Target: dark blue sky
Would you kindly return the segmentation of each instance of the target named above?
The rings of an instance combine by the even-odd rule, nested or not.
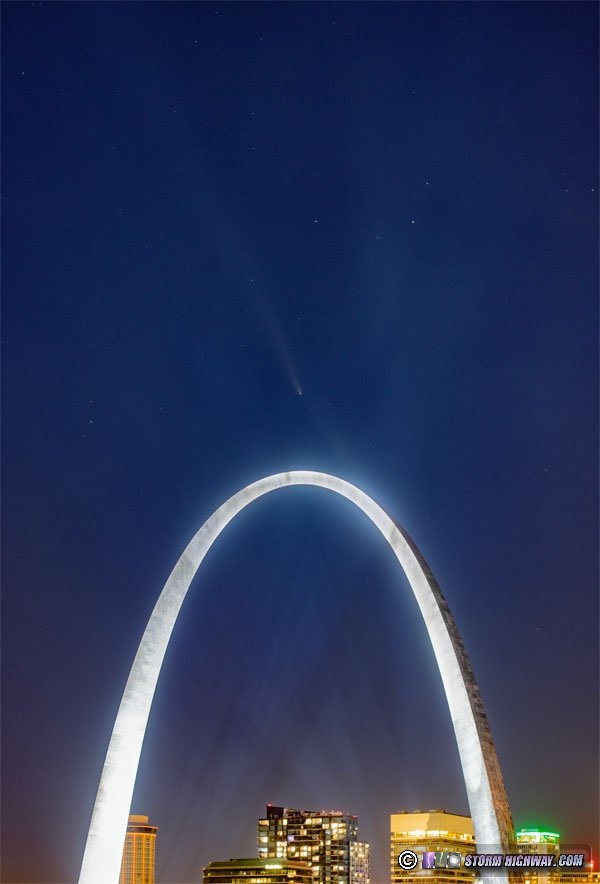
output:
[[[211,510],[245,483],[281,469],[316,468],[353,480],[404,523],[431,564],[458,622],[486,703],[516,824],[550,825],[571,842],[595,840],[597,829],[598,657],[597,536],[597,7],[593,4],[283,4],[5,3],[3,7],[4,314],[3,869],[6,882],[76,881],[106,744],[135,648],[161,586],[184,545]],[[350,505],[315,489],[291,489],[254,504],[219,539],[194,584],[170,647],[151,717],[133,805],[159,826],[158,877],[161,884],[196,881],[208,861],[255,854],[255,824],[267,801],[305,808],[338,807],[359,815],[359,833],[373,844],[374,884],[387,880],[389,812],[424,806],[468,812],[457,752],[438,673],[418,609],[382,538]]]

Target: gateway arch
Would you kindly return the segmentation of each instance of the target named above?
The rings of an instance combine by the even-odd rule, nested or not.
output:
[[[376,525],[391,547],[412,589],[424,619],[441,675],[456,737],[469,806],[478,846],[491,852],[508,851],[513,839],[512,820],[497,756],[481,698],[463,643],[444,597],[426,561],[405,531],[371,498],[352,484],[328,474],[309,471],[292,471],[267,477],[245,487],[220,506],[196,533],[180,557],[166,583],[152,612],[135,657],[116,718],[98,788],[78,884],[118,884],[125,833],[145,731],[156,686],[171,634],[187,591],[206,553],[224,528],[246,506],[270,491],[294,485],[310,485],[328,489],[351,501]],[[499,868],[489,880],[507,881],[506,872]]]

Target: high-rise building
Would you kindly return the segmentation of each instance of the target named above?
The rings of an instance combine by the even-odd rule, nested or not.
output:
[[[593,864],[590,857],[586,855],[584,866],[575,868],[555,866],[551,868],[540,869],[529,867],[522,869],[522,876],[523,884],[600,884],[600,876],[593,871]],[[560,833],[550,832],[543,828],[529,828],[516,831],[517,852],[527,855],[535,854],[552,855],[558,858],[561,852],[560,839]],[[581,849],[585,856],[587,852],[584,845],[578,849],[576,845],[572,845],[564,850],[568,853],[577,853]]]
[[[300,860],[309,864],[312,869],[314,884],[369,884],[369,844],[357,840],[358,827],[357,817],[338,811],[305,811],[268,805],[266,811],[266,817],[258,821],[258,853],[262,858]]]
[[[309,865],[303,862],[257,858],[249,859],[232,859],[228,861],[220,861],[212,862],[203,869],[203,884],[313,884],[313,874]]]
[[[391,815],[391,879],[394,884],[473,884],[476,872],[469,868],[464,868],[462,861],[458,867],[435,868],[423,868],[423,856],[425,852],[445,854],[460,853],[462,859],[466,853],[475,853],[476,849],[473,823],[470,817],[462,815],[449,813],[444,810],[400,812]],[[397,861],[404,851],[411,851],[417,855],[418,861],[414,869],[404,868]]]
[[[370,848],[368,843],[356,841],[350,843],[350,884],[370,884]]]
[[[519,853],[552,854],[557,856],[560,851],[560,834],[537,828],[532,829],[522,829],[516,832],[516,839],[517,849]]]
[[[524,854],[550,854],[558,857],[560,849],[560,834],[536,828],[534,829],[522,829],[516,832],[516,843],[518,852]],[[530,884],[532,880],[537,884],[547,884],[553,876],[551,868],[532,870],[526,868],[523,872],[523,881]]]
[[[119,884],[155,884],[155,851],[157,827],[150,825],[148,816],[138,815],[130,815],[129,817],[123,853]]]

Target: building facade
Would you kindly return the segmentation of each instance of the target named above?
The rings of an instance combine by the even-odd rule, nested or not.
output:
[[[559,833],[550,832],[537,828],[532,829],[522,829],[516,832],[516,836],[517,852],[525,854],[529,853],[540,854],[551,854],[558,856],[560,849],[560,837]]]
[[[368,843],[356,841],[350,843],[350,884],[370,884],[370,848]]]
[[[227,861],[217,861],[211,863],[203,869],[203,884],[313,884],[313,871],[307,863],[287,860],[279,861],[261,858],[233,859]]]
[[[358,841],[358,830],[357,817],[338,811],[306,811],[268,805],[266,811],[266,816],[258,821],[258,852],[260,857],[279,860],[289,859],[305,862],[312,868],[314,884],[370,884],[369,871],[369,844]]]
[[[458,867],[434,868],[423,868],[424,853],[461,854],[461,861],[466,853],[475,853],[476,849],[473,823],[469,816],[449,813],[444,810],[432,810],[430,811],[398,812],[390,816],[391,842],[390,867],[392,884],[473,884],[475,877],[475,871],[463,866],[462,861]],[[413,851],[417,856],[417,865],[412,869],[404,869],[399,862],[399,858],[405,851]]]
[[[526,868],[522,869],[522,884],[600,884],[600,876],[593,871],[593,864],[590,857],[586,855],[586,862],[582,868],[555,867],[551,869],[544,869]],[[537,854],[558,856],[561,852],[560,839],[560,834],[539,828],[529,828],[516,831],[516,842],[518,852],[526,855]],[[578,852],[577,846],[570,845],[563,851],[567,853]],[[587,850],[582,845],[581,850],[587,854]]]
[[[129,815],[120,874],[119,884],[155,884],[155,855],[157,827],[150,825],[148,816],[138,815]]]

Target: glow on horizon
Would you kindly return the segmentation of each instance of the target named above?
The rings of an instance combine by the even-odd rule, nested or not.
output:
[[[466,790],[477,842],[507,850],[512,836],[512,823],[501,774],[480,697],[456,626],[439,588],[422,557],[408,536],[378,504],[354,485],[328,474],[311,471],[292,471],[267,477],[245,487],[219,507],[192,538],[173,569],[156,603],[137,651],[119,708],[101,776],[80,872],[79,884],[118,884],[125,833],[147,723],[156,686],[170,637],[189,587],[205,555],[227,524],[245,507],[268,492],[292,485],[310,485],[328,489],[351,501],[376,525],[393,550],[410,584],[424,619],[441,675],[456,737]],[[485,880],[489,882],[507,882],[506,870],[499,871]]]

